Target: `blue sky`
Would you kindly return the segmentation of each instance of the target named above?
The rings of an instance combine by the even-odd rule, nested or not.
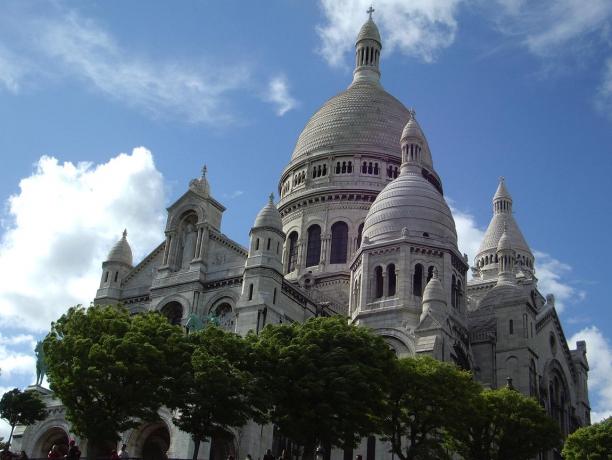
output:
[[[370,2],[358,0],[283,1],[71,2],[8,1],[0,3],[0,225],[0,390],[33,382],[33,345],[57,316],[73,303],[88,303],[95,293],[104,256],[125,226],[137,260],[162,240],[165,207],[178,197],[206,163],[213,195],[227,207],[222,231],[244,245],[253,219],[276,186],[302,128],[319,105],[351,83],[353,42]],[[612,413],[612,314],[608,307],[611,207],[608,201],[612,163],[612,3],[608,0],[423,0],[419,1],[383,0],[373,3],[383,39],[382,84],[408,107],[414,107],[431,146],[434,163],[455,213],[462,249],[472,257],[491,215],[491,197],[502,175],[514,199],[515,216],[537,257],[541,291],[556,294],[567,339],[586,338],[591,366],[591,400],[596,419]]]

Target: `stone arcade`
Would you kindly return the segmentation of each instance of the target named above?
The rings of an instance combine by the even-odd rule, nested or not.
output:
[[[259,330],[268,324],[301,322],[315,315],[346,315],[352,323],[370,327],[385,339],[399,356],[426,354],[471,370],[486,388],[504,386],[509,376],[517,389],[538,399],[566,434],[591,421],[587,387],[588,367],[585,342],[577,342],[575,351],[568,348],[551,294],[545,297],[538,291],[533,255],[512,214],[513,201],[502,178],[493,198],[493,215],[468,279],[469,261],[458,250],[454,218],[444,198],[442,182],[434,168],[431,149],[414,113],[381,87],[379,65],[382,40],[371,16],[360,30],[356,43],[354,78],[349,87],[326,102],[306,124],[278,184],[281,200],[275,204],[272,196],[254,220],[248,250],[221,233],[223,205],[213,198],[204,169],[201,177],[191,181],[186,192],[167,209],[166,239],[135,265],[125,231],[102,265],[102,277],[95,304],[124,304],[131,312],[161,311],[172,323],[186,325],[190,319],[214,316],[222,328],[242,334]],[[194,449],[189,437],[172,425],[171,414],[162,409],[159,422],[121,434],[132,456],[156,459],[166,450],[171,458],[190,458]],[[14,449],[24,449],[32,457],[45,457],[52,443],[65,442],[71,433],[60,402],[44,391],[50,417],[35,425],[16,430]],[[285,441],[271,427],[252,424],[235,429],[234,442],[201,446],[200,458],[223,460],[230,454],[260,458],[268,447],[278,451]],[[390,458],[387,446],[372,437],[355,450],[369,460]],[[86,440],[79,440],[85,454],[103,451],[109,446],[88,446]],[[343,451],[332,451],[333,459],[343,459]]]

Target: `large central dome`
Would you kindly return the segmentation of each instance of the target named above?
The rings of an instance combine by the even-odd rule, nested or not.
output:
[[[322,152],[352,150],[368,151],[393,155],[399,159],[401,155],[399,141],[404,127],[410,117],[410,112],[402,103],[385,91],[377,81],[357,80],[346,90],[328,100],[310,119],[299,137],[292,155],[292,160]]]

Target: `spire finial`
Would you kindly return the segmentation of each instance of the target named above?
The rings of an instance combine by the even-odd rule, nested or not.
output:
[[[408,110],[410,117],[410,119],[416,119],[416,110],[413,108],[409,108]]]
[[[369,14],[369,19],[372,20],[372,14],[375,10],[371,4],[369,8],[366,12]]]
[[[123,238],[126,238],[127,236],[127,229],[124,229],[123,234]]]
[[[269,203],[272,204],[274,203],[274,193],[270,193],[269,198]]]
[[[205,178],[207,173],[207,166],[205,165],[203,165],[202,170],[202,178]]]

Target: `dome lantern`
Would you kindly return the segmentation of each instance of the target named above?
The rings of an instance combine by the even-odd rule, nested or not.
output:
[[[382,43],[379,31],[377,26],[372,19],[372,14],[375,10],[371,7],[366,11],[369,15],[368,19],[361,28],[356,40],[355,49],[355,66],[353,82],[366,80],[376,82],[380,80],[380,73],[379,66]]]

